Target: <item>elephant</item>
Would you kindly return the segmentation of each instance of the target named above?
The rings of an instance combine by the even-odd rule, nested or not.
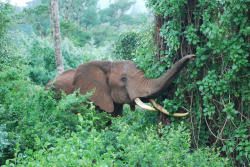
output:
[[[78,66],[77,69],[69,69],[47,83],[45,87],[46,90],[54,85],[53,91],[60,93],[61,89],[68,95],[73,93],[74,91],[79,90],[81,94],[85,94],[96,89],[90,99],[96,107],[104,111],[111,113],[111,116],[123,116],[123,105],[128,103],[133,111],[136,105],[147,110],[154,111],[158,110],[168,115],[171,115],[163,107],[156,103],[153,99],[165,91],[167,87],[171,84],[183,67],[190,61],[194,61],[196,56],[197,55],[191,54],[182,58],[161,77],[154,79],[149,79],[144,76],[145,72],[138,68],[137,68],[135,63],[129,60],[107,61],[92,61],[84,63]],[[181,117],[190,114],[189,113],[176,113],[170,116]],[[148,106],[149,101],[154,107]]]

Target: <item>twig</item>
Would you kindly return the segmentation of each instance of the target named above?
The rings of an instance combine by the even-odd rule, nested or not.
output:
[[[205,121],[209,130],[212,134],[212,135],[218,139],[224,141],[229,140],[231,139],[223,139],[215,135],[211,130],[207,122],[207,120],[205,116]]]
[[[198,150],[199,147],[195,137],[194,127],[193,123],[192,114],[191,114],[190,119],[191,119],[191,123],[193,134],[194,141],[197,148]],[[191,105],[190,105],[192,108],[193,100],[193,93],[192,91],[191,100]],[[187,109],[183,107],[186,111]],[[190,112],[191,113],[191,110]]]
[[[219,136],[221,136],[223,131],[228,119],[226,117],[226,120],[222,128],[220,134],[219,132]],[[213,147],[214,147],[218,140],[218,138],[217,138],[213,145]]]
[[[208,98],[222,105],[226,108],[227,108],[226,105],[212,98]],[[239,111],[234,109],[236,111],[243,117],[248,121],[250,121],[249,119],[240,112]],[[203,93],[206,95],[207,95],[204,91],[200,91]],[[208,96],[208,97],[209,97],[210,96]],[[222,99],[222,101],[223,101],[223,100]]]

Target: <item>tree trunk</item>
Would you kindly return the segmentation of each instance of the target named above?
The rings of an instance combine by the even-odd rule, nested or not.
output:
[[[155,30],[154,31],[154,44],[157,46],[158,50],[157,54],[154,56],[156,56],[156,60],[157,62],[161,61],[161,57],[164,57],[165,55],[164,53],[166,49],[166,44],[163,42],[165,41],[163,37],[161,36],[160,35],[160,30],[162,26],[163,26],[166,21],[166,20],[162,15],[156,14],[154,17]]]
[[[157,14],[154,17],[155,28],[154,33],[154,44],[157,46],[158,50],[156,55],[156,61],[161,61],[161,57],[164,57],[165,55],[165,53],[164,53],[167,48],[166,44],[163,42],[165,41],[163,37],[160,34],[160,30],[161,28],[167,20],[161,15]],[[171,121],[170,116],[158,111],[158,134],[161,138],[161,128],[164,128],[164,126],[171,126]]]
[[[51,22],[52,20],[51,29],[53,30],[53,34],[54,50],[55,57],[56,63],[57,73],[58,75],[62,73],[64,70],[63,59],[62,55],[61,40],[60,28],[59,17],[58,4],[58,0],[51,0]]]
[[[154,38],[154,44],[157,46],[158,50],[157,54],[155,55],[157,61],[162,61],[162,58],[165,57],[165,51],[168,50],[168,46],[166,45],[165,40],[160,34],[160,30],[165,23],[169,21],[174,18],[172,18],[167,16],[164,17],[163,15],[156,14],[154,18],[155,25]],[[193,1],[189,0],[187,4],[186,5],[185,10],[187,10],[187,14],[182,16],[181,19],[183,22],[180,27],[181,31],[181,32],[185,31],[185,27],[195,22],[194,18],[195,18],[190,11],[195,11],[198,1]],[[195,49],[193,48],[191,44],[188,44],[183,35],[180,38],[180,48],[177,50],[176,55],[173,61],[174,64],[179,60],[186,55],[193,53],[195,53]],[[170,116],[160,112],[158,115],[158,123],[161,123],[163,127],[166,125],[170,126],[171,125]],[[165,97],[162,98],[167,98],[171,100],[174,98],[174,92],[176,91],[177,87],[177,86],[172,83],[168,88],[167,88]],[[165,62],[160,62],[163,63]]]
[[[74,0],[71,0],[69,6],[64,7],[66,8],[65,20],[68,21],[69,19],[70,11]]]
[[[52,12],[52,8],[53,4],[52,6],[52,0],[49,1],[50,7],[50,19],[51,33],[51,40],[53,40],[53,26],[54,28],[53,21]]]

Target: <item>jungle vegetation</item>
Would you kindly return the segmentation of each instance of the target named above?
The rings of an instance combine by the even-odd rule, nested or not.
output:
[[[5,2],[0,2],[0,166],[144,166],[249,166],[249,153],[250,149],[249,138],[250,115],[249,110],[250,90],[249,81],[250,21],[249,1],[241,0],[196,0],[192,1],[182,0],[150,0],[144,1],[149,11],[143,14],[128,11],[136,2],[125,0],[115,0],[106,8],[98,8],[98,0],[71,0],[59,1],[59,9],[64,69],[76,68],[79,64],[93,60],[109,60],[128,59],[133,61],[146,72],[146,76],[150,78],[159,77],[183,56],[192,53],[197,55],[196,61],[186,68],[163,95],[157,99],[171,113],[185,110],[190,112],[189,116],[182,118],[174,118],[137,108],[133,113],[129,107],[125,107],[124,116],[112,118],[108,113],[97,111],[92,103],[88,101],[91,94],[77,96],[77,92],[68,96],[64,95],[60,101],[53,99],[53,92],[44,91],[43,87],[48,81],[56,76],[56,68],[50,20],[50,0],[33,0],[24,8],[17,7]],[[88,106],[78,104],[83,102],[87,102]],[[72,113],[73,110],[80,113],[76,115]]]

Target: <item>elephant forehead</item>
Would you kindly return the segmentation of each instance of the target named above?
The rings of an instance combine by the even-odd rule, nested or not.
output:
[[[127,73],[136,69],[136,67],[135,63],[131,62],[133,61],[125,60],[119,60],[121,61],[117,61],[113,62],[112,66],[111,67],[111,73],[116,74],[121,74],[119,75],[127,74]]]

